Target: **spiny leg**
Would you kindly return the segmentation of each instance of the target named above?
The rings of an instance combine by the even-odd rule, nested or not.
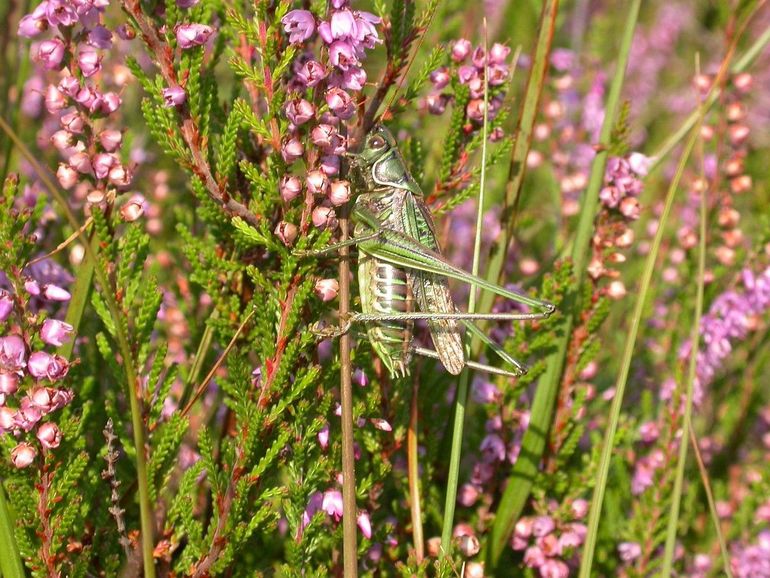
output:
[[[350,320],[354,322],[370,322],[393,321],[418,320],[445,319],[443,320],[495,320],[499,321],[506,320],[536,320],[545,318],[547,315],[543,313],[475,313],[453,312],[409,312],[405,313],[395,313],[391,314],[375,313],[355,313],[351,316]]]
[[[478,362],[465,360],[465,365],[470,368],[492,374],[508,377],[519,377],[525,374],[526,370],[522,368],[519,372],[513,372],[487,365]],[[413,347],[412,351],[417,354],[426,357],[434,359],[440,359],[438,353],[435,351],[420,347]]]
[[[381,236],[381,231],[374,231],[362,236],[349,239],[341,242],[335,243],[319,249],[303,250],[298,250],[294,251],[294,255],[301,257],[311,257],[319,256],[338,251],[339,249],[359,244],[363,242],[369,241]]]

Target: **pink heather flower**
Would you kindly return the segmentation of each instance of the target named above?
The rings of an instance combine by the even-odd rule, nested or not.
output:
[[[78,88],[77,92],[73,98],[80,104],[93,112],[93,111],[97,110],[101,103],[102,98],[91,86],[84,86]]]
[[[62,436],[60,430],[56,424],[47,422],[39,426],[36,436],[44,448],[49,449],[54,449],[60,445]]]
[[[489,61],[490,65],[497,64],[505,64],[511,50],[511,48],[499,43],[494,43],[489,52]]]
[[[360,66],[351,66],[346,70],[335,71],[329,81],[329,86],[336,86],[348,90],[359,91],[364,88],[367,78],[366,72]]]
[[[336,298],[339,291],[339,282],[335,279],[319,279],[316,283],[314,289],[315,293],[322,301],[327,302]]]
[[[587,514],[589,509],[589,504],[587,500],[583,499],[577,499],[572,502],[571,509],[573,514],[575,518],[580,519],[584,518]]]
[[[15,417],[16,415],[16,411],[10,407],[4,406],[0,406],[0,435],[15,428],[16,421]]]
[[[350,119],[355,113],[355,105],[350,95],[339,87],[332,87],[325,93],[325,98],[330,110],[337,116],[344,120]]]
[[[107,129],[98,134],[98,138],[101,145],[104,150],[111,153],[119,149],[122,143],[122,133],[120,130],[112,129]]]
[[[73,331],[73,326],[65,322],[54,319],[46,319],[43,324],[40,330],[40,336],[44,343],[58,347],[62,345],[65,341],[68,341],[70,336]]]
[[[134,222],[143,216],[149,206],[143,195],[137,193],[131,196],[128,201],[123,204],[120,208],[120,213],[123,220],[127,222]]]
[[[26,442],[22,442],[15,447],[11,452],[11,462],[15,467],[20,469],[25,468],[32,464],[37,454],[36,449],[30,444]]]
[[[310,521],[315,514],[322,509],[322,507],[324,496],[321,492],[314,492],[310,497],[306,508],[303,513],[300,527],[298,531],[298,538],[301,537],[303,529],[310,523]]]
[[[328,197],[331,203],[335,206],[342,206],[350,200],[351,196],[351,190],[350,183],[345,180],[338,180],[331,183]]]
[[[327,124],[318,124],[311,132],[311,139],[314,144],[322,148],[328,148],[332,146],[337,135],[337,130],[334,126]]]
[[[176,3],[179,8],[188,9],[193,7],[198,4],[200,0],[176,0]]]
[[[74,137],[71,133],[65,130],[59,130],[52,135],[50,139],[51,144],[59,151],[65,151],[73,146],[74,142],[75,142]]]
[[[56,355],[52,355],[43,351],[39,351],[31,354],[27,364],[27,368],[30,374],[38,380],[46,378],[53,382],[64,378],[68,372],[69,366],[68,362],[63,357]]]
[[[630,169],[639,176],[646,176],[654,161],[654,158],[648,157],[642,153],[634,152],[629,155],[628,162]]]
[[[568,578],[570,573],[569,568],[565,562],[552,558],[547,560],[540,566],[539,570],[541,578]]]
[[[294,125],[299,126],[305,123],[314,117],[315,113],[315,108],[311,103],[304,99],[293,99],[288,102],[285,108],[286,116]]]
[[[472,50],[472,46],[470,41],[466,39],[459,39],[452,44],[451,52],[451,56],[452,60],[459,63],[465,60]]]
[[[448,96],[441,94],[431,94],[426,97],[426,104],[428,111],[432,114],[436,115],[440,115],[445,112],[448,101]]]
[[[381,43],[375,24],[381,24],[381,19],[377,16],[371,13],[363,11],[356,11],[355,15],[356,31],[355,38],[364,48],[373,49],[377,43]]]
[[[327,490],[323,495],[322,505],[321,507],[327,514],[335,519],[335,521],[339,521],[343,514],[343,501],[341,492],[337,490]]]
[[[488,82],[490,86],[499,86],[504,84],[507,82],[509,74],[509,68],[505,65],[499,64],[495,64],[488,67],[487,71],[488,77]],[[482,92],[483,94],[483,87]]]
[[[282,156],[285,162],[289,164],[302,157],[304,153],[304,147],[301,141],[295,137],[293,137],[283,143],[281,151]]]
[[[110,183],[118,187],[125,187],[130,185],[133,176],[132,171],[120,164],[116,164],[109,172],[108,179]]]
[[[371,539],[372,534],[372,530],[370,518],[368,512],[363,511],[358,514],[357,519],[357,525],[366,539]]]
[[[618,208],[621,214],[628,219],[633,220],[639,219],[641,212],[641,207],[639,201],[634,197],[626,197],[621,200]]]
[[[523,559],[524,563],[527,567],[534,568],[538,568],[543,565],[546,559],[543,553],[538,546],[531,546],[526,549],[524,555]]]
[[[320,169],[328,176],[333,176],[338,174],[340,170],[340,160],[339,156],[333,155],[323,155],[320,160]]]
[[[70,97],[75,98],[79,92],[81,88],[78,79],[72,76],[65,76],[59,83],[58,88],[62,93]]]
[[[164,101],[164,106],[170,108],[180,106],[185,103],[187,96],[185,90],[179,86],[174,86],[170,87],[162,88],[162,94]]]
[[[514,529],[514,536],[524,539],[529,539],[533,533],[534,519],[530,517],[521,517],[516,523]]]
[[[497,434],[490,434],[485,437],[480,445],[480,449],[486,458],[491,461],[504,461],[506,457],[506,447],[504,442]]]
[[[660,433],[658,425],[654,421],[650,421],[643,424],[639,427],[639,433],[641,441],[645,443],[651,443],[658,439]]]
[[[14,304],[11,294],[4,290],[0,289],[0,322],[7,320],[13,310]]]
[[[69,162],[70,166],[81,174],[93,174],[93,169],[89,155],[84,152],[77,152],[70,157]]]
[[[430,75],[430,80],[436,90],[441,90],[447,86],[451,80],[451,76],[447,67],[445,66],[433,71]]]
[[[532,527],[532,532],[535,537],[541,537],[551,532],[555,529],[555,524],[553,519],[549,516],[539,516],[534,519]]]
[[[315,30],[315,20],[311,12],[304,10],[291,10],[282,18],[281,22],[284,26],[285,32],[289,34],[289,41],[293,44],[299,44],[310,38],[313,34]]]
[[[328,423],[326,423],[317,434],[317,438],[320,446],[322,450],[326,451],[328,449],[329,443],[330,432],[330,428]]]
[[[473,400],[478,403],[498,403],[502,398],[502,394],[497,387],[497,386],[490,382],[477,377],[473,382],[472,387],[472,392]]]
[[[19,335],[9,335],[0,338],[0,368],[7,372],[18,372],[25,366],[26,360],[26,346],[24,341]]]
[[[471,507],[477,500],[479,496],[479,489],[474,486],[474,485],[466,483],[461,486],[458,493],[458,498],[457,500],[460,505],[464,507]]]
[[[360,368],[356,368],[353,373],[352,379],[353,383],[357,384],[358,386],[363,387],[367,386],[369,382],[368,377],[364,371]]]
[[[79,51],[77,60],[78,66],[85,77],[88,78],[94,75],[100,71],[102,58],[96,51],[90,48],[86,48]]]
[[[94,155],[91,162],[96,178],[101,179],[106,178],[109,174],[110,170],[119,162],[115,156],[109,153],[99,153]]]
[[[329,49],[329,58],[331,63],[338,68],[344,71],[351,67],[359,64],[354,46],[349,41],[338,40],[333,42]]]
[[[292,223],[281,221],[277,226],[274,232],[285,246],[291,246],[297,237],[298,231],[297,227]]]
[[[320,169],[315,169],[307,173],[306,180],[306,185],[309,192],[313,194],[317,194],[321,195],[325,194],[329,185],[328,177]]]
[[[370,421],[375,428],[382,431],[388,432],[392,432],[392,427],[390,423],[386,420],[381,418],[372,418]]]
[[[175,27],[176,40],[180,48],[184,50],[205,44],[213,33],[215,31],[210,26],[202,24],[194,23],[192,24],[180,24]]]
[[[634,542],[621,542],[618,547],[619,557],[625,562],[630,562],[638,558],[641,554],[641,548],[639,544]]]
[[[584,538],[581,534],[572,530],[568,530],[560,534],[559,539],[559,546],[562,552],[568,552],[579,547],[583,544]]]
[[[319,62],[313,60],[309,60],[302,65],[302,66],[296,74],[298,80],[308,87],[315,87],[320,81],[326,77],[328,73],[325,67]]]
[[[67,131],[73,134],[82,134],[85,126],[85,122],[81,114],[77,112],[73,112],[62,115],[60,119],[61,126]]]
[[[116,111],[122,103],[122,100],[118,94],[114,92],[108,92],[101,96],[101,99],[99,103],[98,112],[105,114],[110,114]]]
[[[24,16],[21,19],[18,26],[17,32],[20,37],[31,38],[36,36],[45,31],[48,27],[45,11],[47,3],[43,2],[30,14]]]
[[[53,38],[55,39],[46,40],[40,43],[38,50],[37,57],[41,64],[48,70],[59,70],[62,64],[65,52],[65,47],[63,42],[58,38]]]
[[[337,224],[336,214],[331,207],[321,205],[314,208],[311,217],[314,226],[318,228],[329,228],[331,229],[336,228]]]
[[[112,46],[112,32],[103,26],[97,25],[88,32],[87,41],[88,44],[96,48],[103,49],[110,49]]]
[[[566,72],[574,68],[577,62],[576,59],[576,55],[572,50],[561,48],[556,48],[552,51],[550,59],[552,67],[560,72]]]
[[[67,107],[67,100],[64,94],[59,91],[57,87],[53,85],[49,85],[46,90],[45,97],[45,105],[48,112],[52,114]]]
[[[473,99],[469,101],[466,107],[466,112],[467,116],[471,119],[479,122],[483,121],[484,115],[485,104],[483,99]]]
[[[349,38],[355,38],[357,31],[356,20],[352,12],[348,9],[344,9],[333,12],[327,29],[332,37],[323,37],[327,43],[331,43],[333,40]]]
[[[46,16],[50,26],[61,26],[68,27],[72,26],[78,22],[80,18],[76,10],[75,4],[67,0],[47,0],[46,5]]]
[[[284,202],[289,202],[298,196],[299,196],[302,190],[302,183],[300,179],[293,175],[284,175],[281,180],[279,186],[279,190],[281,197]]]

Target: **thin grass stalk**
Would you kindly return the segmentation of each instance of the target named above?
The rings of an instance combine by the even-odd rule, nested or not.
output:
[[[352,376],[351,365],[351,334],[347,332],[340,337],[340,372],[342,439],[343,509],[343,565],[345,578],[357,578],[357,571],[356,488],[355,473]],[[350,301],[350,278],[349,247],[342,247],[339,252],[340,259],[339,268],[339,315],[341,324],[345,323],[349,315]],[[341,243],[349,239],[349,231],[348,206],[342,209],[340,220]]]
[[[708,205],[708,186],[700,192],[699,221],[698,268],[696,277],[697,287],[694,320],[690,340],[691,344],[689,364],[686,380],[686,396],[682,427],[683,432],[689,432],[692,426],[692,404],[700,337],[701,322],[704,299],[707,219]],[[689,444],[688,438],[683,434],[680,444],[675,477],[672,502],[667,523],[667,528],[663,562],[660,577],[670,576],[672,570],[681,502],[683,482]],[[697,153],[701,179],[705,182],[703,140],[700,135],[704,112],[702,104],[698,107],[700,116],[694,128],[695,133],[699,135],[697,142]]]
[[[6,578],[25,578],[25,573],[21,557],[15,537],[14,532],[14,520],[7,499],[1,478],[0,481],[0,554],[0,575]]]
[[[138,495],[140,511],[141,544],[145,578],[155,578],[156,574],[154,564],[153,511],[150,504],[146,457],[145,452],[145,437],[144,424],[140,402],[140,384],[132,361],[133,357],[128,337],[125,333],[119,306],[110,290],[108,274],[98,265],[96,254],[90,243],[84,242],[85,258],[94,265],[94,270],[102,289],[102,294],[114,323],[120,354],[123,359],[123,365],[126,376],[136,457]],[[0,127],[11,139],[36,172],[38,176],[56,202],[72,228],[77,231],[80,227],[66,200],[49,177],[48,173],[5,120],[0,117]]]
[[[77,336],[83,315],[89,301],[93,284],[94,268],[94,262],[89,259],[85,259],[78,267],[74,286],[71,292],[72,297],[68,305],[65,321],[73,327],[73,333]],[[70,359],[74,349],[75,339],[70,339],[61,345],[58,350],[58,354],[62,356],[66,359]],[[84,243],[92,243],[92,235],[88,235],[83,238]]]
[[[418,440],[419,401],[419,380],[412,378],[412,397],[410,405],[410,418],[407,433],[407,452],[409,499],[414,551],[417,564],[421,563],[425,555],[420,488]]]
[[[454,523],[454,515],[456,507],[465,413],[467,408],[471,371],[467,366],[460,376],[457,393],[452,435],[452,442],[448,474],[441,542],[442,558],[449,556],[452,550],[451,541]],[[472,269],[472,275],[479,276],[484,204],[485,199],[488,128],[488,65],[485,61],[483,82],[484,90],[483,98],[484,107],[482,130],[481,168],[480,173]],[[468,313],[475,313],[478,289],[471,286],[468,305]],[[486,17],[483,22],[484,38],[484,52],[488,55],[488,45]],[[465,347],[466,355],[471,356],[471,338],[467,336]]]
[[[574,322],[573,314],[577,307],[577,299],[584,280],[594,221],[598,209],[600,189],[603,183],[608,154],[608,147],[619,107],[631,45],[638,17],[641,0],[634,0],[628,10],[614,75],[605,107],[605,116],[600,135],[600,148],[593,162],[589,181],[583,201],[582,209],[572,255],[575,279],[575,290],[570,293],[565,304],[565,318],[556,346],[556,351],[549,359],[545,374],[537,389],[530,414],[530,423],[523,438],[520,456],[514,466],[496,514],[488,555],[488,561],[492,567],[496,566],[513,530],[528,497],[546,445],[548,431],[552,420],[555,401],[559,388],[567,350]]]

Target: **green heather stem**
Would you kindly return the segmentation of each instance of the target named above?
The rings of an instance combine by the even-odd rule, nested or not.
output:
[[[467,406],[471,371],[467,366],[460,377],[457,394],[452,435],[452,442],[448,474],[441,543],[442,557],[450,556],[452,549],[451,540],[453,529],[458,486],[465,414]],[[475,233],[472,272],[475,277],[479,275],[482,232],[486,182],[487,145],[488,137],[488,94],[487,71],[485,66],[484,77],[484,109],[482,129],[482,141],[481,164]],[[468,307],[468,313],[475,313],[478,289],[471,286]],[[471,338],[467,335],[465,348],[467,357],[471,355]],[[484,51],[488,52],[486,19],[484,19]]]
[[[6,578],[24,578],[25,574],[19,550],[15,539],[14,530],[14,522],[12,514],[10,510],[1,478],[0,480],[0,553],[0,575]]]
[[[576,237],[573,247],[572,258],[574,264],[575,288],[567,298],[565,304],[565,318],[556,346],[556,352],[549,359],[545,374],[536,392],[531,412],[530,423],[522,441],[522,450],[519,458],[514,466],[496,515],[489,552],[489,564],[494,567],[498,562],[528,497],[544,451],[570,339],[574,321],[573,315],[578,307],[577,299],[584,280],[595,218],[599,202],[599,192],[603,183],[608,154],[608,147],[618,110],[629,56],[641,0],[634,0],[629,6],[614,75],[605,107],[605,117],[600,136],[600,149],[593,162],[588,185],[583,201]]]
[[[133,435],[136,452],[137,481],[139,497],[144,578],[156,578],[153,554],[154,546],[152,509],[150,504],[145,451],[145,431],[139,397],[139,383],[133,363],[133,356],[118,303],[110,289],[111,285],[107,274],[98,264],[97,256],[90,243],[84,242],[86,259],[93,264],[95,273],[102,288],[102,293],[114,323],[119,350],[126,376],[130,403]],[[4,119],[0,118],[0,127],[10,138],[29,162],[60,208],[72,228],[77,231],[80,227],[66,200],[49,177],[47,172]]]
[[[679,452],[673,492],[673,496],[668,519],[663,563],[660,574],[661,578],[670,576],[672,571],[684,477],[684,473],[689,445],[689,437],[686,433],[690,431],[692,422],[692,400],[696,373],[697,355],[699,348],[700,331],[704,296],[704,283],[706,252],[706,240],[708,201],[708,188],[700,192],[700,228],[699,232],[697,286],[694,320],[690,340],[691,345],[688,371],[686,381],[686,397],[682,428],[685,433],[680,440]],[[703,140],[698,138],[698,154],[701,176],[704,181],[703,154]],[[700,135],[703,118],[703,105],[698,108],[700,114],[694,129],[694,134]]]

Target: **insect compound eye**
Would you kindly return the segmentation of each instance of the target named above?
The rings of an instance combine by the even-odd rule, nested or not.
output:
[[[383,137],[379,135],[374,135],[369,141],[369,146],[374,149],[381,149],[386,145],[386,141]]]

